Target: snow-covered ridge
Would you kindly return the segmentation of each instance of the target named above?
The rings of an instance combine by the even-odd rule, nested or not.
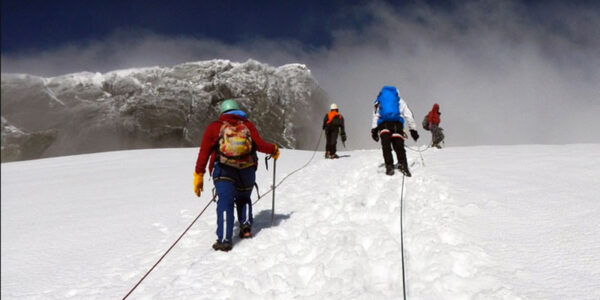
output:
[[[46,78],[24,74],[2,74],[2,116],[5,120],[2,129],[2,149],[10,148],[17,151],[3,151],[3,161],[71,154],[137,148],[193,146],[199,143],[204,127],[218,116],[218,100],[225,98],[238,98],[243,109],[247,111],[265,138],[287,148],[303,148],[310,146],[305,141],[313,142],[319,131],[314,125],[326,103],[325,95],[307,67],[301,64],[290,64],[274,67],[252,60],[241,63],[224,60],[212,60],[186,63],[170,67],[135,68],[104,73],[81,72]],[[43,136],[44,143],[26,144],[12,136],[10,130],[5,130],[5,124],[17,128],[27,135]]]

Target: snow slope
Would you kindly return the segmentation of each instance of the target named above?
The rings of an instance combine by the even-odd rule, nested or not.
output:
[[[600,156],[600,145],[529,146],[496,146],[430,149],[423,152],[423,160],[416,151],[407,151],[414,177],[405,179],[404,226],[407,296],[411,299],[600,299]],[[210,191],[197,198],[192,194],[192,175],[197,148],[109,152],[1,164],[1,224],[1,291],[3,299],[121,299],[179,236],[210,200]],[[310,165],[287,178],[277,190],[275,224],[270,224],[271,194],[255,204],[254,239],[234,242],[234,249],[228,253],[214,252],[210,247],[215,239],[214,203],[128,299],[401,299],[400,207],[401,175],[386,176],[378,165],[383,161],[379,150],[343,152],[340,160],[324,160],[320,151]],[[276,168],[278,180],[305,164],[313,152],[284,150]],[[261,160],[257,180],[263,194],[268,190],[273,176]]]

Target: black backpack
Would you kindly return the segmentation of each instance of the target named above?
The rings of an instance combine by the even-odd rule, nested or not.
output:
[[[331,121],[328,125],[332,127],[335,126],[342,126],[342,119],[341,115],[336,115]]]
[[[424,120],[423,118],[422,124],[423,128],[428,131],[430,130],[429,126],[428,115],[425,115]]]

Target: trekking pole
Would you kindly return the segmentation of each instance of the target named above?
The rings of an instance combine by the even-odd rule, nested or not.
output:
[[[271,226],[273,225],[274,219],[275,201],[275,193],[276,185],[275,187],[276,181],[276,159],[274,159],[273,164],[273,179],[272,190],[273,188],[272,195],[272,207],[271,222]]]
[[[323,136],[323,132],[321,132],[317,144],[314,149],[310,159],[302,166],[294,170],[285,176],[273,187],[273,186],[266,192],[261,195],[256,201],[252,203],[254,205],[264,196],[273,191],[274,187],[278,187],[280,185],[288,178],[297,172],[298,172],[308,166],[313,160],[317,152],[320,141]],[[268,156],[266,156],[265,159],[265,164],[268,165]],[[268,171],[268,166],[267,169]]]

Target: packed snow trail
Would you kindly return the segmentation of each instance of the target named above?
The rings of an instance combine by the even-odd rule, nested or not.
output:
[[[207,256],[171,267],[165,274],[186,274],[177,278],[170,277],[170,282],[148,294],[162,296],[173,295],[186,298],[222,298],[263,297],[290,298],[294,297],[317,298],[325,296],[330,298],[345,297],[390,298],[402,294],[401,265],[399,246],[399,197],[380,207],[374,205],[379,201],[385,201],[380,195],[372,197],[367,189],[357,194],[357,182],[364,181],[364,169],[371,169],[369,183],[376,184],[385,197],[399,195],[401,177],[386,177],[379,171],[366,151],[355,158],[345,158],[338,160],[321,160],[291,177],[277,191],[276,226],[270,227],[270,201],[269,197],[258,202],[255,208],[255,236],[252,240],[234,241],[234,249],[228,253],[214,252],[207,247]],[[182,288],[209,279],[214,281],[211,289],[203,291]],[[209,238],[205,245],[209,246],[214,238],[214,216],[209,216],[209,223],[202,230]],[[337,165],[346,163],[353,164],[357,169],[340,177]],[[241,274],[239,280],[231,280],[231,274]],[[226,263],[229,261],[244,261],[243,265]]]
[[[404,211],[404,242],[408,299],[600,299],[600,260],[599,191],[600,165],[600,145],[569,145],[565,146],[507,146],[431,149],[423,153],[427,167],[423,167],[418,153],[407,152],[413,176],[405,180]],[[275,225],[270,225],[271,203],[269,194],[255,205],[254,239],[234,241],[234,249],[227,253],[212,251],[211,246],[215,239],[215,205],[209,209],[128,299],[289,299],[398,299],[402,297],[399,206],[402,176],[385,176],[380,149],[340,153],[349,156],[335,160],[324,160],[321,151],[312,164],[287,179],[277,190]],[[160,149],[102,153],[2,164],[2,296],[12,299],[90,299],[123,297],[193,220],[211,196],[212,181],[205,182],[205,192],[200,199],[193,195],[191,181],[197,149]],[[303,165],[313,152],[283,150],[277,165],[278,180]],[[272,170],[265,170],[262,156],[256,179],[263,193],[271,186]]]

